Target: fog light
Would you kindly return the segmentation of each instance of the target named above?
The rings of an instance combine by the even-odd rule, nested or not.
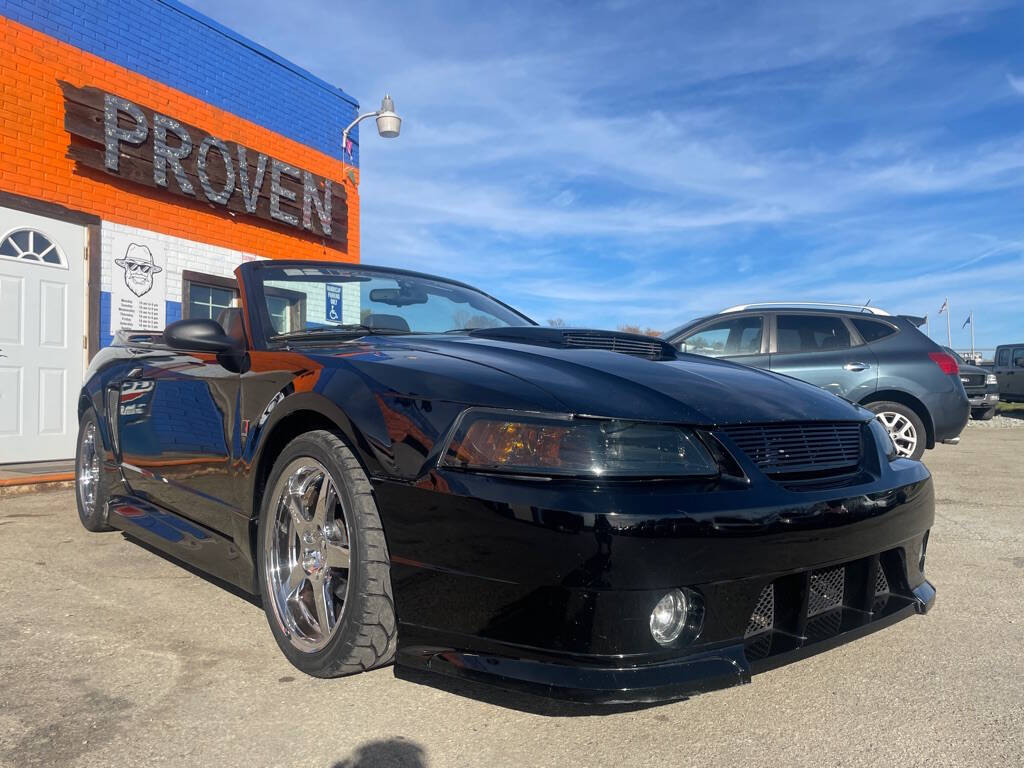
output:
[[[691,636],[695,636],[699,630],[703,614],[702,605],[698,595],[690,590],[673,589],[665,594],[654,607],[650,619],[650,631],[655,641],[662,645],[672,644],[686,629]]]

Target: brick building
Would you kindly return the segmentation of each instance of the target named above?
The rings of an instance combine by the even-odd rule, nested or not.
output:
[[[182,317],[213,317],[238,298],[231,271],[244,260],[279,257],[358,261],[358,136],[349,154],[342,154],[341,132],[359,111],[354,99],[293,64],[173,0],[0,0],[0,462],[69,458],[74,453],[77,396],[88,359],[121,328],[157,328]]]

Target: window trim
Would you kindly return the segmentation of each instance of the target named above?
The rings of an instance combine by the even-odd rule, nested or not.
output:
[[[694,327],[682,331],[668,342],[681,352],[680,346],[684,340],[696,334],[713,325],[728,321],[749,318],[760,318],[762,325],[761,347],[759,352],[751,352],[736,354],[723,355],[715,357],[707,355],[702,355],[711,359],[725,359],[729,360],[741,358],[748,358],[770,354],[769,353],[772,330],[769,323],[769,314],[762,312],[741,312],[737,313],[719,314]],[[698,353],[683,353],[687,354],[700,354]]]
[[[229,278],[188,270],[182,270],[181,319],[187,319],[191,316],[187,313],[190,306],[191,283],[195,283],[209,287],[230,290],[234,292],[235,298],[240,304],[241,291],[238,282],[233,278]]]
[[[870,345],[883,340],[888,339],[901,332],[901,328],[896,324],[875,316],[864,317],[860,316],[856,317],[844,316],[848,322],[848,325],[852,326],[861,342],[861,344]],[[873,341],[867,341],[856,327],[854,319],[862,319],[867,322],[877,323],[891,328],[893,332]]]
[[[825,311],[803,310],[783,310],[771,312],[771,340],[769,355],[815,355],[827,352],[838,352],[848,349],[852,350],[866,345],[866,343],[850,320],[846,315]],[[779,315],[821,316],[840,319],[850,335],[850,346],[846,348],[837,348],[833,350],[802,351],[796,352],[779,352],[777,348],[778,331],[777,323]]]
[[[272,286],[268,287],[264,286],[263,291],[265,304],[267,297],[272,297],[283,298],[289,301],[289,321],[292,328],[300,328],[304,326],[306,315],[306,302],[307,296],[304,292],[290,290]],[[269,306],[267,306],[268,317],[269,315]]]

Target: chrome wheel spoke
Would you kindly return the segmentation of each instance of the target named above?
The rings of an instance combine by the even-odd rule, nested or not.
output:
[[[293,531],[300,536],[309,526],[309,522],[304,515],[302,501],[300,497],[292,493],[284,501],[289,514]]]
[[[306,579],[306,575],[305,571],[300,563],[295,563],[291,568],[289,572],[286,587],[287,593],[290,595],[298,591]]]
[[[350,567],[350,552],[348,548],[338,543],[328,540],[325,547],[326,551],[326,563],[330,568],[347,569]]]
[[[322,530],[326,524],[326,515],[333,489],[329,476],[325,474],[321,482],[318,494],[312,516],[312,525]]]
[[[330,590],[329,579],[324,581],[312,583],[314,601],[316,612],[316,619],[319,630],[321,634],[329,634],[334,625],[334,617],[333,596]]]

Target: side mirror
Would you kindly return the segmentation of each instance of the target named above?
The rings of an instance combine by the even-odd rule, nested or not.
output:
[[[237,348],[237,342],[226,334],[221,325],[214,320],[197,318],[177,321],[167,326],[163,334],[165,343],[171,348],[192,351],[201,351],[218,353],[232,351]]]

